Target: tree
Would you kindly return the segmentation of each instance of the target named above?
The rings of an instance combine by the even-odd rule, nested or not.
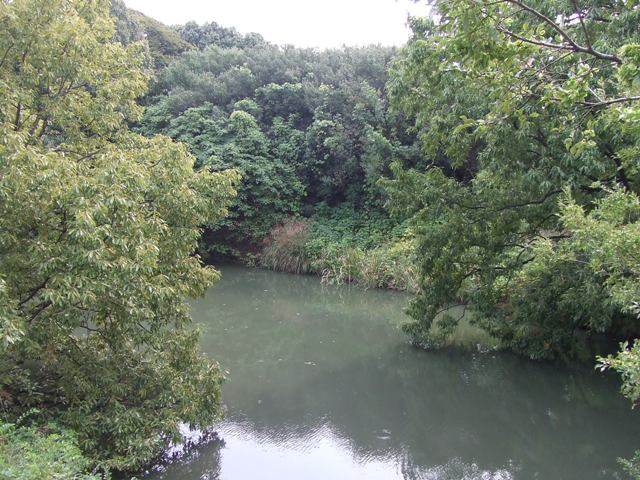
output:
[[[272,226],[290,215],[298,212],[303,191],[303,187],[296,177],[293,168],[281,159],[271,155],[268,140],[259,128],[255,118],[250,113],[240,110],[234,111],[228,116],[218,108],[207,103],[199,107],[190,109],[171,121],[167,132],[171,137],[184,142],[198,159],[198,167],[215,171],[222,171],[232,168],[240,173],[242,180],[237,189],[237,196],[230,207],[228,216],[214,225],[207,236],[217,238],[216,242],[209,246],[209,250],[228,253],[242,247],[256,245],[265,237]],[[250,102],[236,102],[247,107]]]
[[[195,46],[201,50],[213,45],[224,48],[254,46],[266,43],[264,39],[259,34],[253,33],[245,35],[240,34],[235,28],[226,28],[219,25],[215,22],[207,22],[200,26],[196,22],[190,21],[185,24],[174,27],[181,36],[183,40]]]
[[[6,416],[18,415],[33,406],[76,431],[79,445],[98,464],[119,469],[134,468],[151,459],[169,440],[177,438],[180,422],[206,428],[220,415],[219,390],[223,375],[218,366],[198,353],[197,332],[191,327],[185,298],[200,295],[219,275],[193,255],[202,226],[219,222],[233,196],[237,175],[233,172],[193,171],[194,159],[183,146],[163,137],[144,138],[127,130],[127,122],[139,119],[142,111],[135,101],[145,90],[147,80],[141,70],[142,45],[112,43],[114,28],[107,0],[18,0],[0,3],[0,283],[0,408]]]
[[[173,57],[193,49],[193,46],[182,39],[177,31],[171,28],[154,19],[134,10],[126,9],[123,16],[117,17],[119,21],[118,32],[121,36],[122,18],[126,16],[139,25],[149,46],[149,50],[153,61],[153,65],[156,69],[160,69],[166,66]]]
[[[178,28],[185,39],[200,45],[201,50],[188,52],[177,58],[158,74],[145,101],[147,106],[144,119],[138,127],[145,134],[164,133],[186,142],[202,163],[214,167],[219,164],[244,165],[246,182],[259,177],[266,198],[273,199],[275,190],[287,194],[298,191],[300,182],[306,192],[304,213],[313,212],[313,205],[324,201],[335,205],[346,200],[367,207],[374,205],[380,210],[380,189],[374,186],[379,175],[388,173],[390,161],[397,157],[411,163],[418,163],[414,136],[405,133],[408,123],[403,115],[389,113],[384,85],[387,79],[386,68],[395,49],[376,46],[330,50],[321,52],[289,46],[279,47],[265,43],[223,42],[224,30],[214,24],[200,26],[190,23]],[[234,111],[245,111],[255,119],[256,135],[266,137],[268,154],[264,156],[262,147],[243,151],[225,147],[236,143],[229,122],[221,117],[230,117]],[[282,219],[280,213],[298,211],[281,202],[276,216],[253,215],[263,223],[249,237],[238,229],[236,237],[255,240],[267,221]],[[258,185],[246,190],[249,196],[257,197]],[[245,197],[241,191],[237,204],[239,208]],[[245,220],[240,220],[242,228],[250,226]],[[268,206],[258,201],[251,204]]]
[[[621,338],[631,336],[636,321],[628,303],[620,302],[612,278],[613,272],[634,272],[629,264],[615,266],[596,261],[600,247],[608,250],[605,237],[596,237],[605,243],[585,247],[569,212],[561,205],[575,203],[596,220],[599,205],[620,188],[633,200],[639,193],[637,128],[640,112],[637,81],[640,10],[632,2],[496,1],[435,1],[438,21],[414,19],[414,36],[396,63],[389,85],[395,107],[415,116],[425,154],[434,160],[423,172],[398,169],[396,180],[387,184],[396,213],[414,218],[419,238],[418,254],[421,272],[421,289],[410,311],[414,320],[407,328],[419,344],[439,345],[458,321],[443,314],[453,303],[471,303],[478,312],[477,322],[514,349],[533,357],[574,357],[584,353],[583,340],[601,331]],[[607,225],[615,235],[621,235],[636,216]],[[634,283],[632,274],[622,276]]]

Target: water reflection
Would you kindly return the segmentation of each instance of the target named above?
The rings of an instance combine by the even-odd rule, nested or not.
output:
[[[411,348],[398,328],[407,297],[387,292],[324,287],[315,279],[228,267],[223,272],[223,279],[205,298],[193,304],[193,316],[203,324],[203,349],[230,371],[231,378],[223,390],[228,409],[227,418],[215,428],[223,441],[202,446],[194,457],[177,463],[154,477],[165,479],[326,479],[330,478],[405,479],[618,479],[616,457],[630,455],[637,446],[638,418],[618,392],[617,378],[598,375],[589,368],[571,369],[531,362],[506,354],[462,354],[458,352],[425,352]]]

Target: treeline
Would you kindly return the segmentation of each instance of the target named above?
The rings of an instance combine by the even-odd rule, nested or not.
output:
[[[145,116],[137,129],[147,135],[162,133],[186,144],[198,160],[196,168],[216,170],[236,168],[244,178],[229,216],[209,237],[216,249],[235,250],[239,255],[258,246],[273,226],[293,215],[312,216],[318,204],[334,206],[348,203],[358,210],[381,210],[384,196],[376,181],[389,172],[389,165],[394,159],[414,166],[420,157],[414,136],[406,134],[409,124],[404,115],[390,112],[385,88],[388,66],[396,50],[377,46],[321,51],[271,45],[255,36],[232,35],[212,24],[188,24],[177,29],[184,39],[198,46],[197,50],[186,52],[158,73],[145,100]]]
[[[336,283],[356,281],[366,285],[404,289],[415,288],[415,275],[411,259],[412,245],[406,228],[398,228],[398,222],[391,221],[383,206],[387,196],[377,181],[390,174],[389,166],[394,160],[409,168],[421,165],[421,156],[415,135],[409,132],[412,121],[403,114],[390,109],[386,88],[388,67],[397,52],[395,48],[376,46],[319,51],[271,44],[254,34],[242,35],[213,23],[199,25],[192,23],[174,28],[193,47],[157,71],[145,100],[145,116],[136,129],[148,136],[161,133],[186,144],[198,160],[196,169],[222,170],[234,167],[243,178],[229,216],[205,234],[202,249],[209,254],[224,254],[279,270],[315,272]],[[365,232],[382,240],[377,244],[365,240]],[[341,218],[339,230],[329,228],[336,216]]]

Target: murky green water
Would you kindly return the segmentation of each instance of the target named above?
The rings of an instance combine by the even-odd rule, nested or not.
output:
[[[157,479],[289,480],[376,479],[480,480],[501,479],[577,480],[625,478],[617,466],[616,456],[629,456],[640,444],[640,418],[619,394],[617,378],[596,373],[589,367],[578,369],[531,362],[508,354],[445,352],[425,352],[412,348],[398,329],[407,297],[390,292],[321,286],[318,279],[225,266],[222,279],[205,298],[194,303],[191,313],[203,328],[202,348],[231,372],[223,394],[228,410],[225,420],[217,426],[218,438],[151,477]]]

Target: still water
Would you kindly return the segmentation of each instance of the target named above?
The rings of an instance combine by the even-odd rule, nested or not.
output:
[[[205,298],[192,303],[192,316],[202,326],[202,349],[229,371],[229,379],[223,387],[223,398],[227,408],[226,418],[216,427],[217,437],[147,478],[157,479],[205,480],[406,479],[445,480],[576,480],[625,478],[615,461],[617,456],[630,456],[640,445],[640,417],[618,393],[619,379],[594,372],[592,367],[574,368],[531,362],[509,354],[452,351],[426,352],[411,347],[399,327],[408,298],[398,293],[321,285],[317,278],[223,266],[223,279],[210,290]]]

